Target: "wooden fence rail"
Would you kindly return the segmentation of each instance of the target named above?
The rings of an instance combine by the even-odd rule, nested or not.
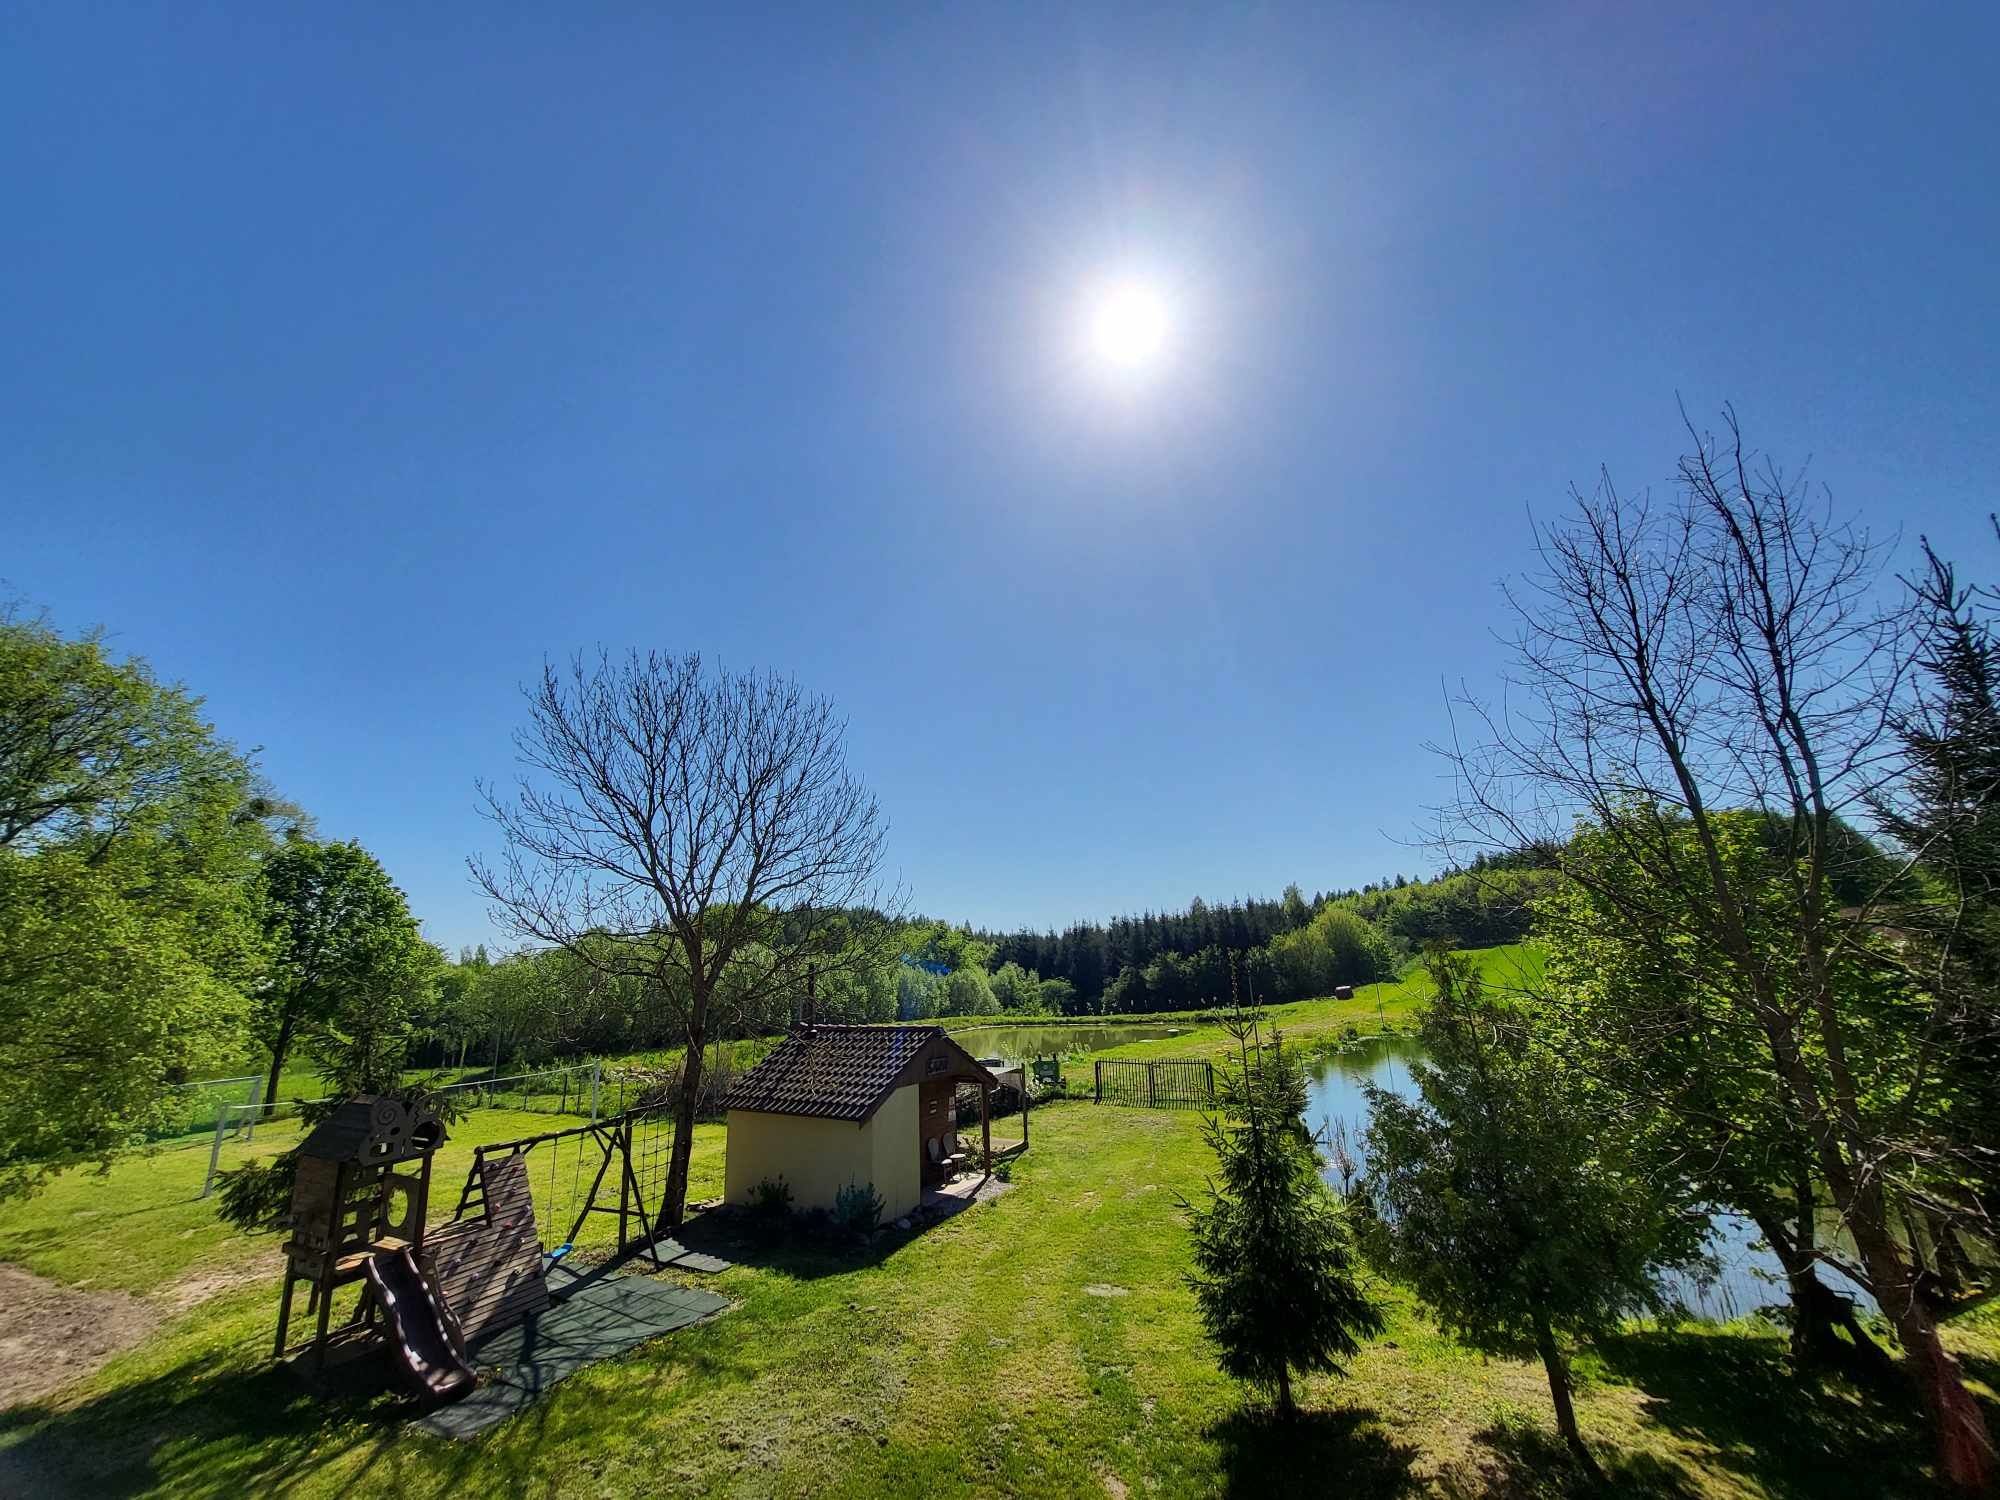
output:
[[[1214,1101],[1213,1065],[1204,1059],[1172,1059],[1149,1061],[1099,1060],[1095,1063],[1095,1102],[1162,1108],[1208,1108]]]

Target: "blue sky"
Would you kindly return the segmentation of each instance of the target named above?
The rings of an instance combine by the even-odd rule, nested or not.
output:
[[[1004,927],[1361,880],[1429,863],[1411,840],[1438,793],[1441,680],[1491,680],[1500,577],[1526,563],[1527,520],[1605,464],[1630,487],[1663,481],[1679,450],[1676,393],[1699,413],[1733,399],[1758,445],[1814,469],[1843,505],[1978,558],[2000,458],[2000,190],[1992,7],[1431,6],[738,8],[129,6],[13,6],[0,34],[0,579],[72,628],[94,623],[192,689],[330,836],[360,838],[381,856],[440,941],[489,936],[462,861],[494,840],[474,811],[473,778],[507,776],[521,680],[574,646],[655,645],[793,673],[849,715],[851,756],[891,817],[889,870],[923,911]],[[1169,347],[1155,368],[1122,376],[1081,354],[1093,288],[1143,277],[1170,311]]]

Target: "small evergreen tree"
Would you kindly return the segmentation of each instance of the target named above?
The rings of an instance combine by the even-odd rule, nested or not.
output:
[[[1344,1373],[1340,1362],[1358,1352],[1358,1337],[1379,1334],[1383,1325],[1379,1311],[1360,1284],[1352,1241],[1340,1207],[1322,1180],[1315,1139],[1305,1123],[1306,1083],[1302,1068],[1285,1051],[1275,1027],[1267,1044],[1254,1014],[1237,1009],[1224,1024],[1237,1045],[1237,1062],[1223,1071],[1220,1115],[1205,1121],[1205,1134],[1217,1157],[1220,1184],[1211,1183],[1205,1206],[1182,1202],[1192,1221],[1195,1270],[1189,1276],[1206,1332],[1219,1347],[1222,1370],[1261,1389],[1274,1390],[1281,1413],[1294,1412],[1293,1371]]]

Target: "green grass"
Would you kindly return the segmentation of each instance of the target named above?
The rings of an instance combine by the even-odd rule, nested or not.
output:
[[[1389,1330],[1354,1362],[1351,1379],[1306,1381],[1307,1420],[1277,1432],[1215,1368],[1183,1279],[1189,1253],[1176,1195],[1198,1191],[1209,1162],[1192,1115],[1063,1103],[1039,1111],[1010,1193],[916,1237],[889,1235],[872,1254],[774,1250],[700,1283],[732,1298],[733,1311],[565,1381],[527,1414],[466,1445],[404,1431],[391,1395],[322,1404],[305,1396],[266,1359],[278,1287],[268,1273],[172,1317],[145,1343],[42,1405],[0,1414],[0,1492],[441,1496],[690,1494],[872,1496],[974,1495],[1548,1494],[1569,1492],[1538,1368],[1469,1354],[1389,1288]],[[1636,1330],[1581,1360],[1580,1416],[1622,1493],[1728,1496],[1921,1493],[1925,1442],[1908,1406],[1864,1397],[1836,1382],[1811,1391],[1788,1375],[1779,1338],[1750,1325],[1668,1332]],[[195,1185],[174,1156],[119,1162],[108,1177],[68,1179],[46,1197],[0,1210],[0,1254],[61,1280],[163,1293],[192,1270],[268,1259],[273,1239],[229,1234],[186,1199]],[[438,1167],[446,1209],[472,1144],[548,1123],[497,1114],[461,1124]],[[2000,1320],[1982,1312],[1954,1337],[1990,1382],[2000,1362]],[[721,1135],[710,1128],[697,1146],[697,1195],[719,1182]]]
[[[0,1259],[73,1286],[167,1295],[191,1278],[217,1275],[272,1258],[275,1236],[245,1236],[226,1229],[215,1217],[215,1200],[198,1197],[207,1168],[208,1150],[169,1150],[123,1156],[106,1171],[84,1170],[64,1174],[34,1198],[0,1206]],[[476,1146],[565,1128],[581,1120],[507,1110],[472,1111],[450,1127],[449,1138],[434,1160],[433,1221],[450,1218]],[[698,1125],[690,1173],[691,1196],[698,1200],[721,1193],[724,1129],[719,1123]],[[260,1128],[253,1143],[226,1143],[219,1163],[224,1169],[272,1156],[298,1140],[295,1121]],[[565,1143],[554,1163],[559,1172],[557,1198],[571,1196],[576,1152]],[[616,1236],[610,1216],[595,1216],[583,1243]],[[548,1147],[532,1160],[538,1172],[549,1170]],[[538,1175],[530,1186],[545,1199],[550,1196]]]
[[[1265,1007],[1263,1013],[1292,1042],[1311,1050],[1339,1042],[1350,1027],[1365,1035],[1393,1026],[1404,1031],[1414,1026],[1420,1008],[1434,993],[1426,971],[1414,965],[1398,979],[1358,987],[1352,1000],[1316,999]],[[1096,1055],[1134,1060],[1218,1056],[1232,1045],[1225,1031],[1211,1019],[1201,1019],[1187,1031],[1174,1037],[1124,1044]],[[1521,944],[1470,951],[1486,984],[1494,990],[1519,990],[1540,979],[1543,955],[1534,945]],[[1115,1023],[1129,1018],[1104,1018]]]

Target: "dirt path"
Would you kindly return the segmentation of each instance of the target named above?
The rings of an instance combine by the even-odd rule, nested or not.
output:
[[[165,1310],[147,1299],[122,1292],[72,1290],[12,1265],[0,1263],[0,1360],[0,1409],[28,1403],[82,1377],[124,1348],[137,1343],[161,1321]]]

